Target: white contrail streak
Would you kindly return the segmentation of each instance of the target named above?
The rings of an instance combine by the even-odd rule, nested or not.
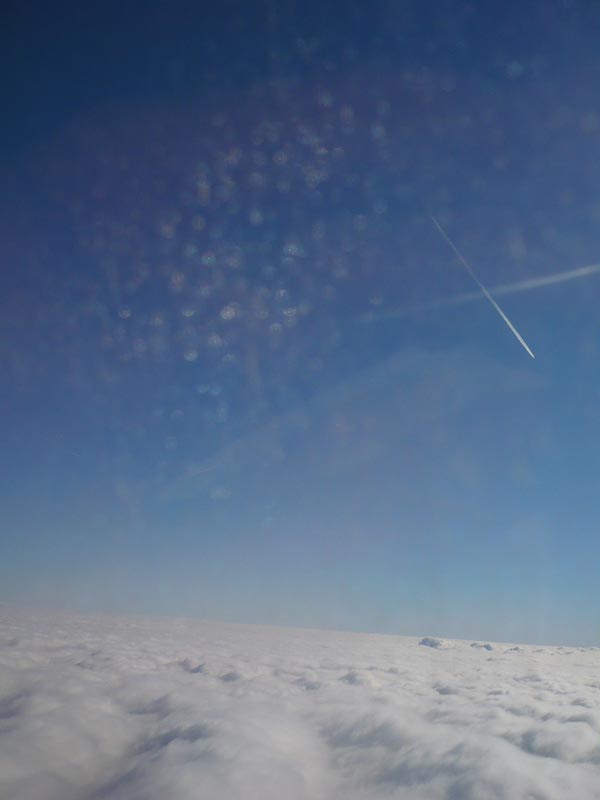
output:
[[[495,297],[499,296],[518,293],[573,280],[600,272],[600,264],[595,264],[548,275],[524,280],[517,282],[495,286],[489,290]],[[432,301],[399,309],[375,316],[371,313],[361,318],[365,322],[372,322],[387,319],[400,318],[422,312],[460,305],[485,299],[480,291],[474,291]]]
[[[460,262],[466,269],[478,286],[484,295],[489,301],[498,313],[522,346],[531,357],[535,359],[535,355],[509,319],[485,287],[478,278],[468,262],[463,256],[436,218],[432,216],[432,221],[442,236],[449,245]]]

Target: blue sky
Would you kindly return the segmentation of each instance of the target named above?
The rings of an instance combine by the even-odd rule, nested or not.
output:
[[[474,285],[430,221],[435,213],[488,288],[594,264],[599,259],[600,112],[596,89],[600,64],[594,43],[600,21],[593,6],[526,3],[513,10],[491,3],[486,11],[442,3],[427,20],[410,4],[313,11],[267,4],[213,14],[182,5],[180,16],[153,2],[143,18],[108,5],[91,18],[13,15],[5,58],[12,77],[12,110],[3,135],[1,166],[8,201],[2,224],[2,354],[6,387],[1,403],[0,574],[2,600],[92,610],[137,611],[283,624],[496,639],[600,644],[597,582],[600,454],[598,309],[599,275],[504,296],[498,301],[537,355],[532,361],[486,301],[426,310],[417,307],[472,291]]]

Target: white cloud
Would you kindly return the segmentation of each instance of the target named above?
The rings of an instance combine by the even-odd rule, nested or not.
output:
[[[433,648],[438,649],[445,649],[449,647],[450,643],[445,640],[435,637],[424,637],[419,641],[419,645]]]
[[[600,798],[599,649],[495,645],[430,639],[446,646],[420,647],[419,639],[170,620],[22,614],[0,607],[0,796],[5,800],[193,800],[221,797],[231,800],[271,799],[310,800],[401,798],[464,800]]]

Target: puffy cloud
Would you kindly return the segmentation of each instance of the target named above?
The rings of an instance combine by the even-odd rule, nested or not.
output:
[[[285,629],[178,620],[23,614],[0,607],[0,795],[7,800],[202,800],[215,797],[305,800],[403,798],[468,800],[600,798],[600,716],[598,712],[597,649],[474,646],[469,642]]]

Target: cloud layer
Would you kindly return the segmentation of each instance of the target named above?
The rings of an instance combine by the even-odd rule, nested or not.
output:
[[[301,800],[402,798],[464,800],[600,798],[600,649],[538,647],[272,628],[177,620],[27,614],[0,608],[0,796],[6,800],[187,800],[221,797],[230,800]]]

